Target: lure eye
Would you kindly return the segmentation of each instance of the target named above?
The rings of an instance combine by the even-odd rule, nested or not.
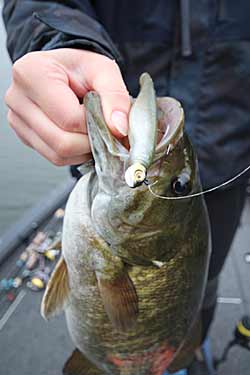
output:
[[[146,168],[141,164],[137,162],[136,162],[133,164],[128,168],[127,169],[125,173],[125,180],[128,186],[132,188],[142,185],[146,178]]]
[[[173,178],[171,182],[171,190],[174,195],[179,196],[183,196],[188,195],[188,194],[191,190],[191,186],[190,175],[186,173],[183,173],[178,176]]]

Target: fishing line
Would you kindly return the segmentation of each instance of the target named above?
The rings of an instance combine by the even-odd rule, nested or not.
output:
[[[185,196],[176,197],[164,196],[159,195],[155,193],[152,189],[152,187],[158,183],[158,180],[151,184],[148,184],[148,188],[151,194],[158,198],[168,200],[175,200],[188,199],[194,197],[200,196],[205,194],[219,189],[231,183],[237,179],[249,170],[250,170],[250,165],[247,167],[235,176],[232,178],[221,184],[209,189],[199,192]]]

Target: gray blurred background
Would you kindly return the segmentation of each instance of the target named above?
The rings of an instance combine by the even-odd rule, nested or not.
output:
[[[1,16],[0,23],[0,238],[8,230],[11,225],[25,213],[25,211],[41,200],[50,191],[65,179],[69,173],[67,168],[62,168],[53,166],[34,151],[21,143],[13,131],[9,126],[6,119],[7,109],[4,103],[4,95],[11,81],[11,63],[6,48],[6,36],[3,22]],[[0,1],[0,9],[2,12],[2,1]]]

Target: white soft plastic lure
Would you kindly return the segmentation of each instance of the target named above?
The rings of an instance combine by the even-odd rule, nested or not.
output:
[[[131,109],[129,117],[129,131],[128,135],[130,146],[130,165],[125,173],[125,180],[128,185],[133,188],[143,183],[146,179],[147,169],[152,163],[155,152],[157,133],[157,114],[156,97],[153,82],[148,73],[143,73],[140,78],[140,82],[141,90]]]

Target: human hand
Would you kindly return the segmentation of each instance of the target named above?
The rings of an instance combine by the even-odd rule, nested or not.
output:
[[[88,51],[67,48],[48,51],[31,52],[19,59],[13,66],[13,78],[12,83],[5,96],[6,103],[9,108],[8,115],[8,122],[22,141],[37,151],[54,164],[59,166],[80,164],[90,158],[90,147],[86,127],[84,106],[78,102],[88,91],[93,90],[97,91],[101,97],[105,120],[112,132],[118,139],[127,135],[128,125],[128,114],[130,107],[130,99],[118,66],[114,61],[102,55]]]

